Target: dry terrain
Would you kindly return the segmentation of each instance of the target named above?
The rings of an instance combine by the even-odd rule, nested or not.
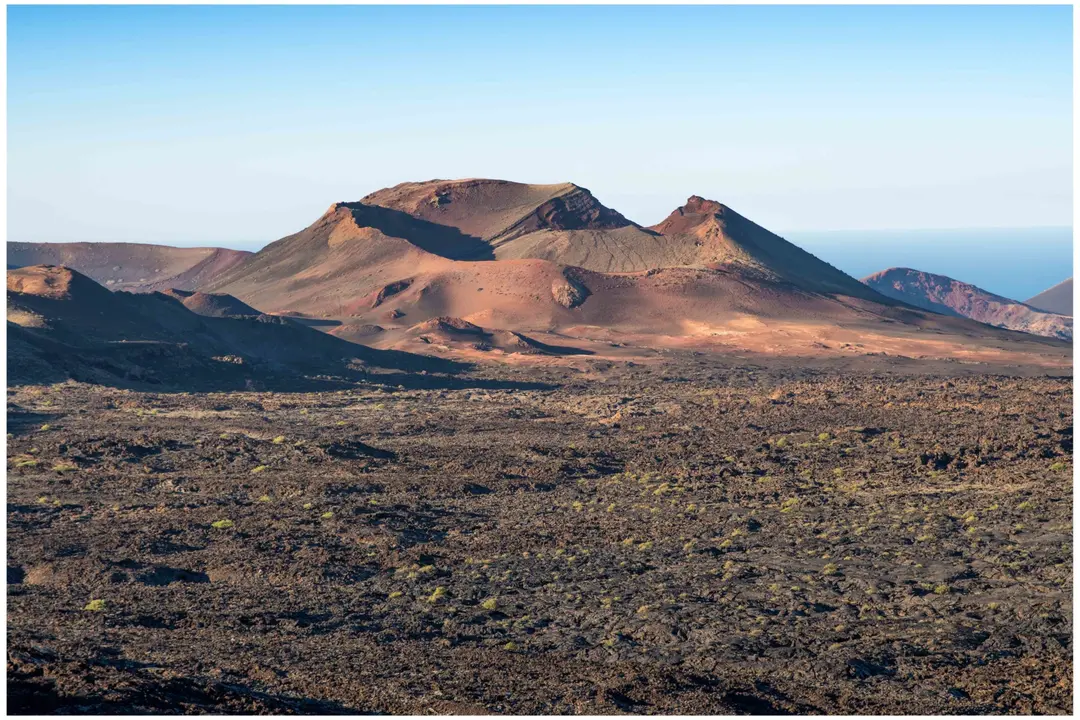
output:
[[[1070,713],[1072,709],[1072,381],[1038,370],[854,356],[842,361],[720,356],[674,351],[623,363],[578,355],[561,364],[485,364],[467,373],[410,375],[411,382],[312,380],[312,392],[155,392],[73,383],[15,386],[8,393],[8,695],[12,712],[594,713]]]

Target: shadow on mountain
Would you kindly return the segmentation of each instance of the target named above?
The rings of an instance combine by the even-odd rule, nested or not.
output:
[[[152,341],[138,341],[69,345],[30,332],[8,323],[9,386],[51,384],[71,380],[126,389],[162,392],[225,392],[236,391],[315,392],[354,388],[357,384],[376,385],[407,389],[495,389],[544,390],[552,387],[542,383],[497,381],[470,376],[468,364],[389,350],[377,350],[338,341],[367,352],[369,363],[344,357],[338,363],[296,365],[256,360],[240,362],[231,359],[201,354],[189,345]],[[413,372],[397,369],[412,367]]]
[[[491,260],[495,258],[493,248],[481,238],[466,234],[451,226],[434,223],[398,210],[356,202],[342,204],[350,210],[358,226],[375,228],[387,236],[402,238],[428,252],[455,260]]]
[[[70,269],[53,266],[36,266],[8,272],[8,385],[48,384],[70,380],[124,388],[163,391],[253,391],[302,392],[348,388],[362,382],[426,388],[497,387],[489,381],[462,375],[473,366],[466,363],[396,350],[376,349],[331,336],[282,317],[262,315],[254,317],[203,317],[161,293],[137,294],[110,291]],[[500,387],[531,387],[535,385],[509,383]]]

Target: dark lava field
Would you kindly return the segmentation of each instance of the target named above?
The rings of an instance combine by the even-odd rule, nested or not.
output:
[[[73,383],[15,387],[8,392],[8,702],[13,713],[534,713],[541,714],[1070,713],[1072,709],[1072,379],[991,375],[944,367],[911,372],[723,364],[688,359],[591,369],[492,367],[450,382],[433,375],[412,388],[374,382],[310,392],[151,393]]]

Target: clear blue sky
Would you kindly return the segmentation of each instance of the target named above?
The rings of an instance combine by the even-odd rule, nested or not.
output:
[[[846,7],[132,7],[8,7],[9,235],[10,240],[109,240],[257,246],[307,226],[330,205],[400,181],[461,177],[493,177],[540,183],[575,181],[637,222],[654,224],[693,193],[717,199],[777,231],[872,229],[1066,226],[1072,217],[1072,9],[1066,6]]]

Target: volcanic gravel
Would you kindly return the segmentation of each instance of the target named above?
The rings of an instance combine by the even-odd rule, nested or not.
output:
[[[149,393],[71,383],[13,388],[8,395],[8,698],[11,712],[538,713],[867,713],[1070,713],[1072,709],[1072,378],[999,376],[941,370],[901,374],[672,362],[656,366],[611,365],[583,373],[560,368],[483,370],[502,384],[428,378],[426,389],[371,385],[321,392]]]

